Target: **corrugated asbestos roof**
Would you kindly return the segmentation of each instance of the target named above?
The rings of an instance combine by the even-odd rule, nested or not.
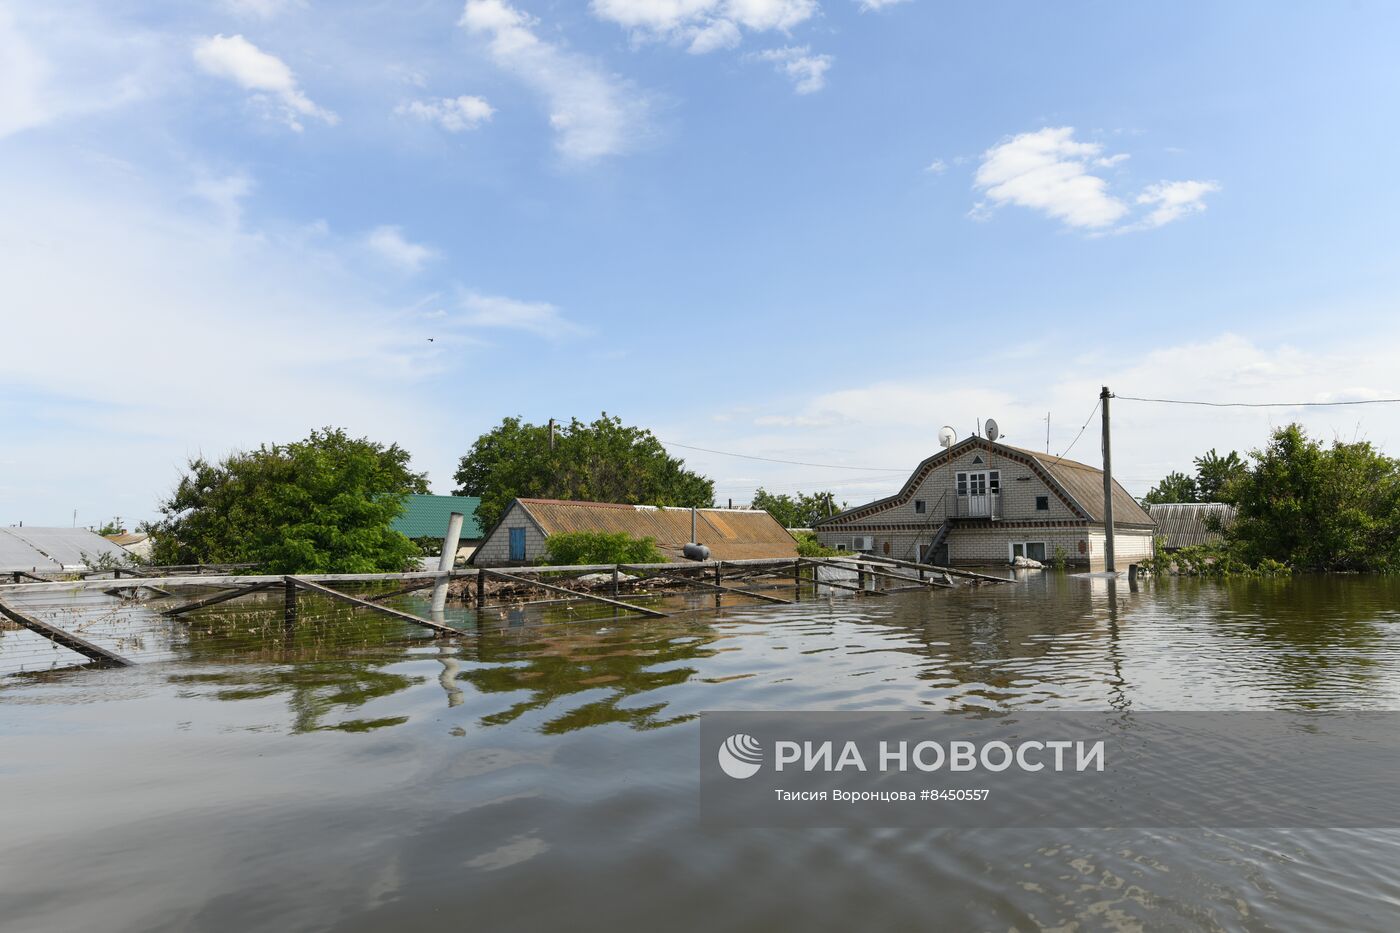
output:
[[[1206,525],[1206,516],[1218,514],[1225,528],[1234,522],[1236,512],[1235,507],[1224,503],[1160,503],[1147,506],[1148,513],[1158,522],[1157,534],[1165,539],[1164,547],[1176,548],[1220,542],[1223,537],[1220,532],[1212,531]]]
[[[1006,447],[1032,457],[1073,497],[1090,516],[1093,521],[1100,522],[1104,521],[1103,478],[1102,470],[1080,462],[1003,444],[996,446]],[[1151,525],[1154,520],[1126,490],[1115,481],[1113,491],[1114,524],[1134,524]]]
[[[480,497],[469,497],[414,494],[406,497],[404,512],[390,524],[392,528],[411,538],[426,537],[441,539],[446,533],[450,514],[455,511],[463,513],[464,519],[461,540],[481,539],[483,533],[475,515],[480,503]]]
[[[648,506],[546,499],[519,499],[520,503],[546,534],[580,531],[614,533],[622,532],[638,538],[650,536],[667,556],[678,557],[691,535],[691,510],[683,507],[664,508]],[[698,509],[696,527],[698,543],[709,546],[713,560],[733,560],[798,557],[795,539],[765,510]]]
[[[53,528],[24,526],[0,528],[0,571],[54,571],[83,569],[86,565],[83,557],[96,558],[109,553],[115,559],[126,560],[131,556],[128,551],[90,530],[81,528]]]
[[[136,532],[134,533],[129,532],[127,533],[103,536],[108,540],[124,548],[128,548],[132,545],[146,541],[150,537],[145,533]]]

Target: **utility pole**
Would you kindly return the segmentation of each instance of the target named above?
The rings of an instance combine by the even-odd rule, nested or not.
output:
[[[554,418],[550,418],[548,423],[549,439],[549,446],[551,451],[555,450],[556,427],[556,421]]]
[[[1102,451],[1104,486],[1105,561],[1105,570],[1110,573],[1116,573],[1114,547],[1114,524],[1112,495],[1113,487],[1111,456],[1110,417],[1110,400],[1113,396],[1108,387],[1103,385],[1100,396],[1102,417]]]
[[[1047,412],[1046,419],[1046,451],[1048,455],[1050,451],[1050,430],[1051,412]]]

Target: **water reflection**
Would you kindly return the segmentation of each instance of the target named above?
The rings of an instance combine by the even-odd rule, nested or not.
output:
[[[1139,587],[1043,572],[1007,586],[699,612],[658,620],[616,619],[562,607],[455,613],[472,632],[453,642],[433,641],[417,629],[308,601],[300,627],[286,638],[275,599],[172,624],[121,606],[120,624],[144,623],[148,662],[125,670],[55,672],[37,680],[0,677],[1,872],[6,929],[437,929],[466,916],[491,929],[538,929],[603,919],[620,929],[684,926],[690,916],[723,929],[850,925],[873,929],[946,929],[1334,928],[1390,930],[1400,897],[1396,832],[710,832],[696,823],[694,715],[705,709],[1131,708],[1137,709],[1400,708],[1400,592],[1396,581],[1370,578],[1239,581],[1147,580]]]
[[[781,707],[784,689],[801,690],[836,707],[1005,708],[1034,706],[1116,708],[1336,708],[1385,705],[1400,699],[1395,675],[1400,665],[1400,581],[1389,578],[1302,578],[1228,581],[1152,579],[1131,590],[1122,580],[1034,572],[1014,584],[859,600],[837,595],[786,606],[729,606],[658,620],[616,619],[610,610],[564,605],[491,609],[480,618],[460,608],[454,621],[472,633],[451,642],[434,641],[423,631],[309,596],[295,632],[283,630],[280,599],[273,597],[203,610],[180,624],[129,606],[115,615],[134,627],[144,612],[151,629],[144,642],[182,697],[234,702],[283,701],[284,713],[266,724],[295,734],[323,730],[376,730],[407,723],[425,707],[396,700],[432,683],[441,696],[432,709],[470,708],[478,728],[505,727],[531,714],[532,729],[554,734],[614,723],[644,731],[689,722],[697,708]],[[701,605],[694,600],[671,607],[683,611]],[[402,608],[423,611],[409,597]]]

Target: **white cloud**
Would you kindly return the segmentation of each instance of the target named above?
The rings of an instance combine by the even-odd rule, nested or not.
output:
[[[841,470],[761,463],[678,449],[692,467],[715,477],[733,476],[741,464],[747,479],[722,483],[716,494],[745,502],[755,486],[834,489],[855,505],[895,491],[919,461],[937,451],[936,431],[946,422],[965,438],[988,416],[996,418],[1008,443],[1038,451],[1046,450],[1046,412],[1051,412],[1050,452],[1094,465],[1101,463],[1099,418],[1096,413],[1076,443],[1075,438],[1093,410],[1102,383],[1124,396],[1263,402],[1352,400],[1394,396],[1395,379],[1390,362],[1400,351],[1400,327],[1381,325],[1305,340],[1279,340],[1222,332],[1176,344],[1111,348],[1080,359],[1072,342],[1046,344],[1016,358],[1017,383],[1035,391],[977,386],[978,363],[955,364],[932,383],[922,373],[903,373],[841,389],[779,400],[757,413],[744,406],[656,429],[659,436],[696,446],[813,463],[844,464],[863,469]],[[1116,479],[1139,496],[1171,469],[1191,470],[1191,459],[1208,449],[1245,451],[1263,444],[1271,428],[1298,419],[1317,437],[1370,438],[1394,455],[1400,452],[1400,406],[1380,405],[1352,408],[1209,409],[1118,400],[1113,405],[1113,458]]]
[[[48,65],[21,33],[15,24],[11,12],[0,6],[0,137],[43,123],[50,115],[42,100],[42,87],[48,73]]]
[[[235,14],[262,19],[271,19],[292,8],[299,8],[305,6],[305,0],[224,0],[225,5]]]
[[[192,193],[209,203],[228,228],[235,231],[239,228],[242,219],[243,203],[251,194],[255,186],[253,179],[245,173],[239,172],[233,174],[217,176],[202,173],[191,187]]]
[[[437,255],[436,249],[407,241],[400,226],[392,225],[384,225],[373,230],[365,238],[366,245],[378,255],[400,269],[410,272],[419,272],[425,263]]]
[[[4,249],[4,365],[0,367],[0,461],[0,522],[56,523],[78,506],[90,520],[113,514],[149,518],[157,497],[169,490],[185,457],[294,439],[330,423],[413,451],[416,465],[446,482],[460,450],[437,429],[445,412],[430,387],[461,382],[453,348],[473,340],[472,327],[514,327],[517,335],[568,333],[573,327],[552,307],[483,296],[435,317],[433,296],[389,294],[396,280],[365,261],[365,237],[341,238],[323,224],[248,228],[228,221],[255,186],[246,174],[141,172],[64,149],[37,158],[0,146],[0,174],[7,182],[0,234]],[[190,353],[162,340],[197,333],[205,345]],[[109,453],[97,470],[89,453],[97,447]]]
[[[194,56],[196,63],[209,74],[230,80],[245,89],[255,92],[254,100],[267,99],[265,95],[276,101],[280,118],[293,130],[302,131],[302,117],[314,118],[333,125],[339,120],[335,114],[313,103],[300,89],[294,73],[282,60],[261,50],[241,35],[225,36],[221,34],[199,40],[195,45]]]
[[[105,8],[90,9],[68,4],[0,4],[0,138],[68,118],[88,116],[127,105],[154,95],[170,84],[180,69],[173,61],[169,42],[159,35],[124,23],[118,26],[102,19]]]
[[[460,304],[465,313],[455,318],[456,322],[471,326],[522,330],[547,337],[556,337],[577,332],[581,329],[563,317],[558,307],[548,302],[530,302],[504,297],[487,295],[472,291],[464,291],[460,296]]]
[[[907,2],[907,0],[856,0],[862,12],[875,12],[900,3]]]
[[[705,54],[722,49],[733,48],[741,43],[742,35],[738,27],[732,21],[720,19],[712,21],[694,30],[687,51],[693,54]]]
[[[975,184],[995,204],[1013,204],[1043,212],[1073,227],[1100,228],[1112,226],[1128,213],[1128,206],[1109,193],[1106,180],[1089,172],[1089,164],[1103,150],[1099,144],[1074,141],[1072,127],[1048,128],[1021,134],[988,149],[975,176]]]
[[[1127,154],[1104,155],[1102,144],[1075,140],[1073,127],[1047,127],[1009,138],[986,151],[974,177],[974,186],[985,194],[987,200],[974,206],[973,217],[985,218],[994,207],[1009,204],[1039,211],[1073,228],[1095,231],[1125,231],[1160,226],[1193,212],[1204,210],[1203,196],[1220,188],[1215,183],[1194,181],[1162,182],[1146,188],[1133,203],[1156,207],[1139,223],[1125,223],[1134,209],[1128,201],[1112,192],[1108,180],[1092,170],[1115,167],[1129,158]]]
[[[603,71],[591,61],[539,38],[534,31],[535,20],[502,0],[467,0],[460,22],[469,33],[486,38],[489,56],[499,67],[512,73],[546,100],[558,150],[569,159],[587,161],[632,149],[646,122],[648,105],[628,83]]]
[[[833,60],[830,55],[822,54],[812,55],[808,46],[767,49],[754,56],[759,60],[774,63],[777,70],[788,77],[793,82],[795,93],[802,94],[814,93],[824,88],[826,84],[825,73],[831,66]]]
[[[948,166],[944,160],[940,159],[934,159],[925,169],[926,172],[937,175],[941,175],[947,170]]]
[[[442,98],[410,101],[401,104],[395,109],[397,114],[412,117],[421,121],[435,123],[447,131],[455,133],[477,128],[483,123],[489,121],[496,111],[484,98],[477,96],[460,96],[455,98]]]
[[[1162,182],[1148,186],[1137,198],[1137,204],[1154,206],[1141,223],[1144,227],[1158,227],[1171,222],[1187,214],[1205,211],[1204,197],[1208,194],[1221,190],[1220,185],[1214,182],[1200,181],[1181,181],[1177,182]]]
[[[813,17],[819,10],[818,0],[592,0],[590,7],[596,16],[626,28],[637,38],[686,43],[690,52],[700,54],[737,45],[741,40],[743,30],[762,32],[776,30],[785,32]]]

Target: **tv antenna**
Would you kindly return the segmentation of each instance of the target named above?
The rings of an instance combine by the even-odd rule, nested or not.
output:
[[[956,433],[952,427],[945,425],[938,431],[938,440],[941,447],[948,448],[952,446],[956,441]]]
[[[988,440],[994,442],[997,440],[1000,434],[998,425],[994,419],[988,418],[985,423],[985,433]]]

